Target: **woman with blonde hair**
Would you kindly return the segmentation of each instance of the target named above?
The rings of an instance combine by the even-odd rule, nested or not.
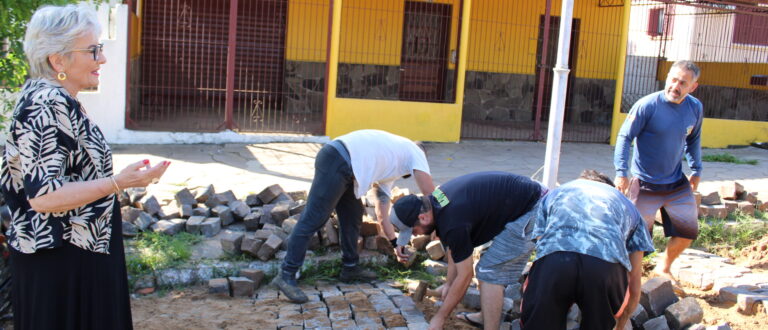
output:
[[[7,237],[11,250],[12,298],[15,329],[131,329],[132,325],[122,234],[120,207],[116,197],[121,189],[146,186],[159,180],[171,162],[165,161],[153,166],[146,160],[133,163],[117,174],[113,174],[111,152],[100,130],[77,99],[78,91],[98,86],[100,66],[107,61],[99,43],[100,27],[93,9],[86,5],[70,5],[61,7],[43,7],[36,11],[27,27],[24,50],[30,65],[30,78],[23,87],[13,113],[2,162],[0,188],[13,215]]]

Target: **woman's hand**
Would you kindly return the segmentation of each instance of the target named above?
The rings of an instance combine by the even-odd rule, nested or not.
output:
[[[163,161],[154,166],[151,166],[149,160],[144,160],[129,165],[118,174],[114,178],[120,189],[135,187],[145,187],[152,183],[156,183],[165,172],[171,162],[169,161]]]

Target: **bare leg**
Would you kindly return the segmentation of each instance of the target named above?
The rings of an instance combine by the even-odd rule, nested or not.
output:
[[[669,278],[675,280],[671,273],[671,265],[685,249],[689,247],[693,240],[679,237],[671,237],[667,245],[663,264],[657,265],[655,272],[661,275]]]
[[[482,321],[484,325],[484,329],[491,329],[495,330],[499,329],[500,324],[504,291],[504,286],[485,282],[481,282],[480,289],[482,309]]]

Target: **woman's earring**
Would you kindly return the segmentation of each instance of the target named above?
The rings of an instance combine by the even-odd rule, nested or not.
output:
[[[57,75],[57,79],[61,81],[63,81],[67,79],[67,74],[64,72],[59,72]]]

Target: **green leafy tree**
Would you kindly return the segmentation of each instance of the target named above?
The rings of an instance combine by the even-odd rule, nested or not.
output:
[[[23,50],[23,41],[27,24],[36,10],[43,5],[60,5],[78,2],[77,0],[0,0],[0,37],[0,84],[2,104],[0,104],[0,126],[4,127],[14,102],[10,95],[18,90],[27,78],[28,66]]]

